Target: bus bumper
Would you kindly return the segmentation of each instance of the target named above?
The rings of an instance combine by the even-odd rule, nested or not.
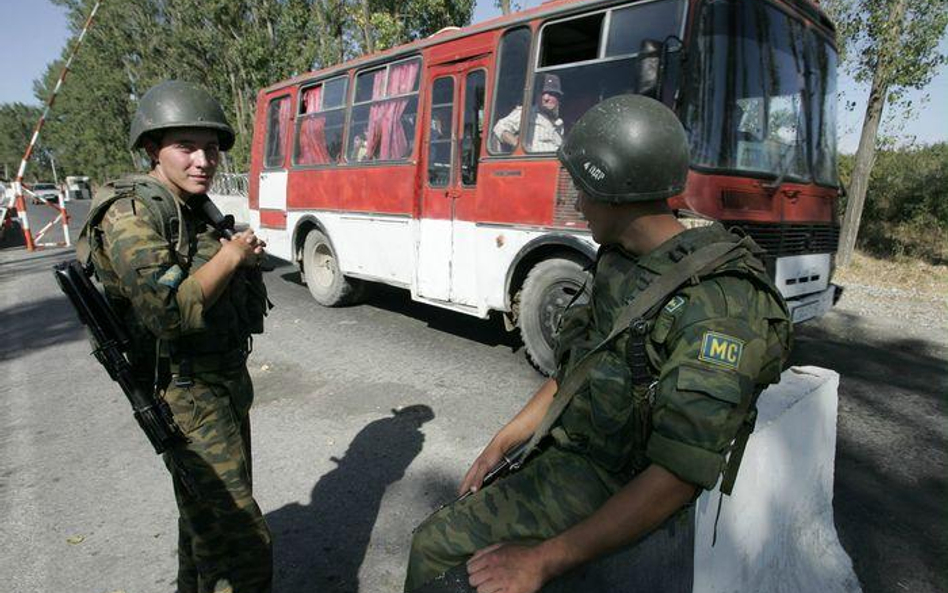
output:
[[[787,300],[788,305],[793,323],[800,323],[823,315],[828,312],[839,299],[844,288],[834,284],[830,284],[829,287],[822,291]]]

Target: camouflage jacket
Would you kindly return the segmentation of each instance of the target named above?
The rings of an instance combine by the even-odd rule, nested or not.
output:
[[[694,285],[685,286],[669,299],[652,323],[645,346],[655,381],[651,389],[637,389],[647,396],[636,398],[629,362],[631,341],[626,331],[601,353],[582,390],[576,394],[551,432],[561,446],[583,451],[610,476],[628,478],[655,462],[687,481],[710,490],[725,467],[726,454],[758,393],[769,384],[778,381],[789,350],[791,326],[785,304],[756,259],[744,258],[726,265]],[[571,307],[564,315],[557,350],[560,383],[582,356],[610,333],[616,315],[654,278],[672,268],[681,257],[708,243],[728,240],[731,235],[719,224],[683,232],[639,259],[616,247],[603,249],[597,262],[589,304]]]
[[[108,183],[95,200],[77,246],[80,259],[90,259],[109,299],[133,336],[136,358],[145,359],[153,354],[155,337],[165,341],[170,351],[185,354],[204,355],[244,348],[249,334],[262,332],[262,317],[266,310],[266,293],[259,270],[239,270],[222,295],[211,307],[206,307],[203,292],[193,273],[210,260],[221,248],[219,233],[204,222],[204,218],[150,177],[138,175]],[[171,200],[174,214],[147,205],[147,200]]]

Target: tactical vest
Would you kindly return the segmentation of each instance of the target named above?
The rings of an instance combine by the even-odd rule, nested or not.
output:
[[[633,476],[650,464],[645,450],[651,433],[651,417],[657,373],[664,361],[656,345],[663,343],[670,329],[671,319],[661,314],[672,295],[670,289],[662,300],[642,305],[649,313],[634,320],[605,346],[601,344],[610,332],[625,303],[609,303],[607,308],[613,311],[612,320],[595,319],[594,304],[568,309],[561,324],[556,354],[561,370],[557,378],[562,386],[565,377],[574,372],[583,356],[597,348],[593,364],[586,364],[582,384],[550,430],[551,436],[562,446],[587,453],[602,467],[611,473]],[[789,320],[782,298],[756,257],[761,252],[749,238],[741,240],[744,245],[724,265],[702,272],[688,282],[694,284],[724,275],[732,275],[749,280],[756,288],[774,295],[778,307],[769,315],[778,326],[768,333],[768,340],[780,342],[789,336]],[[756,420],[756,399],[764,385],[778,381],[782,366],[780,360],[762,370],[758,380],[759,389],[746,401],[740,402],[739,409],[745,421],[732,448],[721,491],[729,493],[739,465],[743,448]],[[701,245],[684,240],[666,255],[659,275],[639,269],[632,293],[622,292],[626,302],[632,302],[659,278],[670,275],[685,256],[696,251]],[[701,241],[711,236],[716,242],[739,241],[737,237],[716,226],[716,230],[693,235]],[[789,343],[768,344],[768,350],[780,351],[789,348]],[[636,267],[634,260],[628,260],[630,270]],[[597,294],[595,298],[609,298],[609,295]]]
[[[172,250],[177,264],[186,275],[208,262],[220,249],[219,234],[196,213],[184,206],[158,181],[147,175],[132,175],[109,182],[96,195],[76,246],[77,256],[83,265],[93,264],[110,302],[125,323],[133,341],[132,363],[138,375],[153,372],[156,356],[156,337],[136,318],[132,305],[117,289],[118,280],[103,249],[101,222],[110,206],[121,198],[132,198],[147,209],[153,220],[159,221],[160,233]],[[247,348],[249,335],[263,332],[263,320],[269,308],[265,288],[259,268],[239,268],[218,301],[204,311],[205,329],[162,344],[160,354],[176,359],[187,357],[207,357]]]

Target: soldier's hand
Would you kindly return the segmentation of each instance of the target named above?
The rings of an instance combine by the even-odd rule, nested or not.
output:
[[[539,590],[548,578],[545,567],[546,563],[541,547],[499,543],[480,550],[474,554],[467,564],[470,585],[476,589],[478,593],[533,593]]]
[[[222,247],[222,251],[227,250],[228,254],[237,260],[239,266],[253,266],[258,264],[265,254],[264,250],[266,243],[257,237],[252,230],[247,230],[235,234],[231,240],[221,238]]]
[[[505,448],[494,438],[475,460],[467,472],[462,481],[458,491],[459,495],[478,490],[481,486],[485,475],[495,466],[501,461],[505,452]]]

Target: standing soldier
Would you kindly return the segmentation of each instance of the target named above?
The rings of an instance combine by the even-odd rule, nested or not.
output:
[[[271,589],[272,557],[270,532],[252,495],[249,411],[254,391],[245,365],[253,333],[261,333],[268,302],[259,267],[265,245],[249,229],[224,240],[203,212],[221,152],[231,148],[235,137],[219,103],[202,88],[186,82],[166,81],[150,89],[142,98],[131,126],[129,148],[143,148],[152,164],[148,175],[132,175],[107,183],[94,199],[77,248],[81,262],[92,262],[109,300],[133,338],[131,361],[137,382],[145,389],[153,389],[167,403],[184,438],[163,457],[172,478],[179,513],[178,592],[265,592]]]
[[[455,584],[465,562],[468,582],[480,592],[522,593],[536,591],[550,579],[647,534],[692,501],[700,488],[713,489],[723,473],[721,491],[729,494],[756,412],[756,398],[767,385],[778,381],[790,344],[790,326],[786,307],[755,254],[760,250],[752,241],[734,236],[718,224],[688,230],[678,222],[665,200],[683,191],[689,163],[687,136],[674,114],[660,102],[640,96],[624,95],[605,100],[585,114],[571,130],[557,155],[579,190],[578,207],[600,245],[589,304],[571,307],[563,317],[557,351],[558,371],[494,437],[470,468],[459,489],[472,494],[430,516],[414,533],[405,590],[438,590],[438,583]],[[668,581],[641,590],[691,591],[690,548],[668,529],[661,529],[680,562]],[[481,489],[485,474],[517,444],[525,441],[532,455],[519,471]],[[654,555],[667,562],[666,552]]]

